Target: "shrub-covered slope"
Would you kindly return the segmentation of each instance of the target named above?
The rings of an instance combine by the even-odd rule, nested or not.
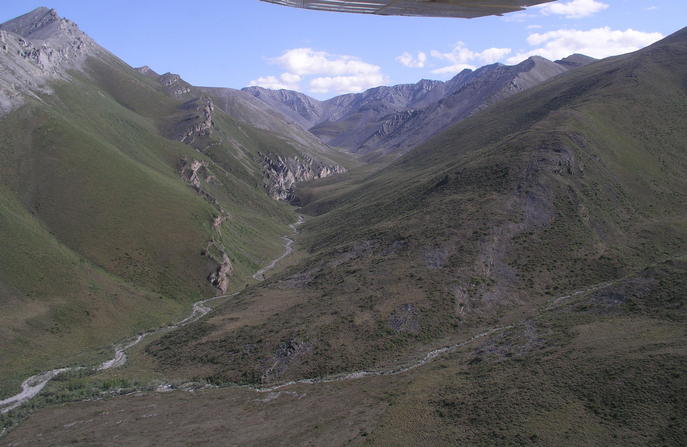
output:
[[[311,197],[304,210],[321,214],[304,226],[304,243],[311,255],[300,265],[245,295],[240,310],[234,304],[221,314],[164,337],[147,349],[164,371],[180,371],[217,381],[273,382],[395,363],[441,341],[465,338],[482,328],[520,320],[547,299],[621,277],[646,265],[687,252],[687,194],[686,163],[687,125],[682,118],[687,110],[687,34],[683,31],[637,53],[605,60],[578,69],[496,105],[450,129],[376,174],[330,199]],[[278,300],[279,310],[243,324],[235,320],[243,312],[265,309]]]

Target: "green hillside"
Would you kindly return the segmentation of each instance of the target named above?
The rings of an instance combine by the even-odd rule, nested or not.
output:
[[[348,180],[338,192],[331,183],[308,189],[304,211],[321,214],[306,223],[301,243],[311,254],[303,263],[243,295],[241,307],[225,306],[219,315],[167,335],[146,350],[164,374],[193,376],[217,383],[240,382],[277,383],[288,380],[391,365],[408,361],[431,347],[465,339],[479,331],[532,317],[547,300],[632,274],[650,264],[687,253],[687,197],[686,163],[687,125],[683,119],[687,106],[687,34],[683,31],[647,49],[587,66],[491,107],[408,154],[390,166],[359,181],[357,188]],[[241,325],[239,316],[253,312],[262,315]],[[270,314],[265,310],[273,302],[286,303]]]
[[[1,183],[3,253],[0,270],[0,305],[3,324],[0,342],[7,350],[0,367],[0,395],[12,392],[20,381],[36,371],[110,355],[110,343],[139,331],[181,318],[194,300],[220,293],[208,280],[227,254],[233,270],[228,281],[230,291],[239,289],[252,280],[250,275],[283,250],[280,236],[289,232],[288,225],[296,219],[292,211],[265,194],[262,157],[302,155],[282,137],[239,123],[219,110],[215,110],[213,134],[190,145],[175,141],[175,127],[193,125],[184,121],[184,102],[167,96],[159,86],[112,56],[91,58],[81,71],[72,71],[70,80],[53,82],[54,92],[30,100],[0,120]],[[192,162],[199,162],[198,185],[190,184]]]
[[[56,377],[30,404],[0,416],[0,436],[11,445],[225,445],[384,445],[555,446],[686,446],[687,333],[687,33],[685,29],[645,49],[576,68],[482,110],[397,159],[350,160],[322,145],[307,147],[308,138],[297,128],[298,143],[284,134],[257,128],[226,112],[252,106],[233,92],[164,84],[163,76],[135,70],[104,50],[89,46],[90,57],[43,89],[23,90],[22,104],[0,118],[0,398],[14,394],[23,379],[38,372],[65,365],[93,365],[112,356],[112,342],[182,319],[196,299],[238,292],[202,318],[178,328],[158,331],[127,351],[127,363],[104,371],[74,370]],[[252,274],[284,251],[284,241],[298,215],[308,216],[295,238],[295,252],[258,284]],[[255,124],[271,114],[252,109]],[[31,12],[57,21],[55,12]]]

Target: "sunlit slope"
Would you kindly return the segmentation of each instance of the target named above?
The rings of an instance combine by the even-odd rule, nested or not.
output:
[[[241,306],[262,310],[271,302],[292,303],[268,317],[243,325],[236,322],[237,308],[224,308],[224,314],[173,333],[147,349],[165,372],[184,366],[189,373],[215,381],[271,382],[390,364],[438,341],[465,337],[480,329],[521,319],[547,299],[620,277],[646,265],[687,252],[687,193],[686,164],[687,124],[682,118],[687,110],[687,34],[682,31],[644,50],[581,68],[496,105],[450,129],[382,171],[330,199],[331,188],[320,198],[311,195],[304,211],[321,214],[307,223],[302,236],[311,256],[299,266],[246,295]]]
[[[15,385],[36,368],[43,369],[72,362],[76,353],[100,346],[144,328],[167,322],[182,314],[190,301],[221,292],[207,279],[221,267],[225,253],[232,265],[227,280],[229,289],[241,288],[258,268],[282,251],[281,235],[289,231],[287,225],[295,219],[291,211],[265,194],[261,161],[263,154],[301,154],[285,139],[237,122],[219,110],[216,114],[217,132],[207,142],[207,151],[176,141],[172,129],[177,125],[182,102],[169,97],[154,84],[117,59],[90,58],[82,72],[71,72],[71,80],[53,82],[54,94],[41,94],[0,119],[1,198],[11,206],[3,207],[3,267],[0,273],[2,314],[13,321],[2,330],[2,345],[9,347],[0,372],[4,384]],[[190,168],[195,162],[200,166],[195,186]],[[58,330],[64,337],[54,338]]]

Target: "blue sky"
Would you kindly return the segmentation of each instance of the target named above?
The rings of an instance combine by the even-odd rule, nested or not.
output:
[[[74,21],[96,41],[133,66],[148,65],[158,72],[176,72],[192,84],[240,88],[253,83],[275,88],[288,87],[322,98],[379,85],[415,82],[421,78],[448,79],[464,68],[478,67],[492,62],[515,63],[531,54],[541,54],[552,59],[578,51],[599,57],[630,51],[646,45],[687,25],[687,0],[559,0],[547,6],[505,16],[473,19],[452,19],[389,17],[321,12],[282,7],[254,0],[216,0],[180,1],[137,0],[106,1],[56,0],[51,1],[3,0],[0,21],[5,21],[39,6],[54,7],[61,15]]]

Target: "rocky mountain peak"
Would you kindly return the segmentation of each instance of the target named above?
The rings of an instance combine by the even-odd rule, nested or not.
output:
[[[582,54],[576,53],[565,58],[555,61],[556,63],[564,66],[568,68],[574,68],[582,66],[587,65],[597,60],[597,59]]]
[[[47,40],[55,38],[61,35],[74,36],[74,35],[85,36],[75,23],[67,19],[60,17],[56,10],[43,7],[39,7],[28,13],[8,21],[0,25],[0,29],[16,34],[26,39],[35,40]]]
[[[49,79],[68,78],[67,70],[80,67],[87,55],[93,55],[106,52],[72,22],[59,16],[55,10],[41,7],[0,25],[0,63],[6,69],[0,72],[0,92],[0,115],[23,102],[22,94],[31,91],[50,91],[46,84]]]

